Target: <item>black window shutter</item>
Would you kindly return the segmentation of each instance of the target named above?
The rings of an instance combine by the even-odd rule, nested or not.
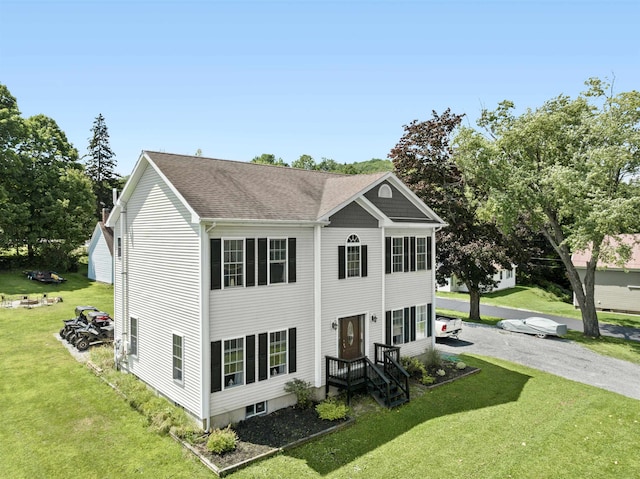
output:
[[[288,343],[289,341],[288,348],[289,348],[288,353],[288,361],[289,363],[288,368],[288,372],[292,373],[296,372],[297,365],[296,360],[296,328],[290,328],[288,331]]]
[[[385,316],[385,341],[386,345],[391,345],[392,343],[392,315],[391,311],[386,311]]]
[[[346,275],[346,247],[338,245],[338,250],[338,279],[344,279]]]
[[[255,382],[255,335],[250,335],[246,337],[246,351],[245,355],[246,359],[246,384],[250,384]]]
[[[268,264],[267,257],[267,238],[258,238],[258,285],[267,285],[267,265]]]
[[[217,392],[222,390],[222,341],[211,342],[211,356],[210,360],[211,366],[210,371],[211,369],[211,392]]]
[[[428,237],[426,242],[427,254],[427,270],[431,270],[432,268],[432,238]]]
[[[409,259],[410,255],[409,241],[409,237],[404,237],[403,240],[404,245],[403,249],[404,261],[403,260],[404,266],[403,271],[406,272],[410,271],[410,263]]]
[[[385,237],[385,273],[390,275],[391,271],[391,258],[392,242],[392,238],[390,237]]]
[[[410,309],[410,323],[411,335],[410,340],[415,342],[416,338],[416,308],[417,307],[413,306]]]
[[[289,238],[288,241],[288,282],[292,283],[296,282],[296,238]]]
[[[368,273],[368,250],[367,245],[362,245],[361,248],[361,276],[363,277],[367,277]]]
[[[221,239],[210,239],[211,267],[211,282],[210,289],[221,289],[222,268],[221,247]]]
[[[246,287],[255,286],[255,238],[246,238]]]
[[[258,364],[259,362],[258,371],[258,378],[260,381],[268,379],[268,354],[267,333],[261,333],[258,337]]]
[[[410,271],[416,271],[416,238],[414,237],[410,237]]]
[[[433,328],[432,308],[432,304],[431,303],[427,305],[427,337],[431,337],[433,333],[432,327]]]
[[[410,332],[410,312],[409,308],[404,308],[403,323],[404,321],[404,342],[407,343],[409,342],[411,337]]]

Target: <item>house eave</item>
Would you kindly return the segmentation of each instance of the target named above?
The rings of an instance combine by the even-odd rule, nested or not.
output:
[[[200,218],[200,222],[207,225],[220,226],[268,226],[291,227],[313,227],[317,225],[326,226],[331,222],[323,220],[280,220],[240,218]]]

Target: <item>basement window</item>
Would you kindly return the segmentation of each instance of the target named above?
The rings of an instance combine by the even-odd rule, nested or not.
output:
[[[253,417],[253,416],[262,415],[266,414],[267,410],[267,405],[266,401],[262,401],[252,405],[246,406],[246,418]]]

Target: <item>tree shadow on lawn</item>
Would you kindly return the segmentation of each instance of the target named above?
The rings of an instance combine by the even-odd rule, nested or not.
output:
[[[427,390],[424,394],[412,398],[411,402],[399,408],[369,414],[357,419],[353,426],[309,444],[286,452],[287,456],[304,461],[319,474],[325,475],[347,464],[404,434],[412,428],[432,419],[448,415],[490,407],[511,402],[517,401],[530,376],[501,367],[474,357],[471,365],[480,368],[481,372],[432,390]]]

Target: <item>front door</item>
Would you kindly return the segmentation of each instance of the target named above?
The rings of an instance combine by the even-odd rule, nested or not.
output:
[[[340,318],[339,325],[340,330],[339,341],[339,357],[342,359],[354,359],[364,355],[364,315],[359,315],[342,318]]]

